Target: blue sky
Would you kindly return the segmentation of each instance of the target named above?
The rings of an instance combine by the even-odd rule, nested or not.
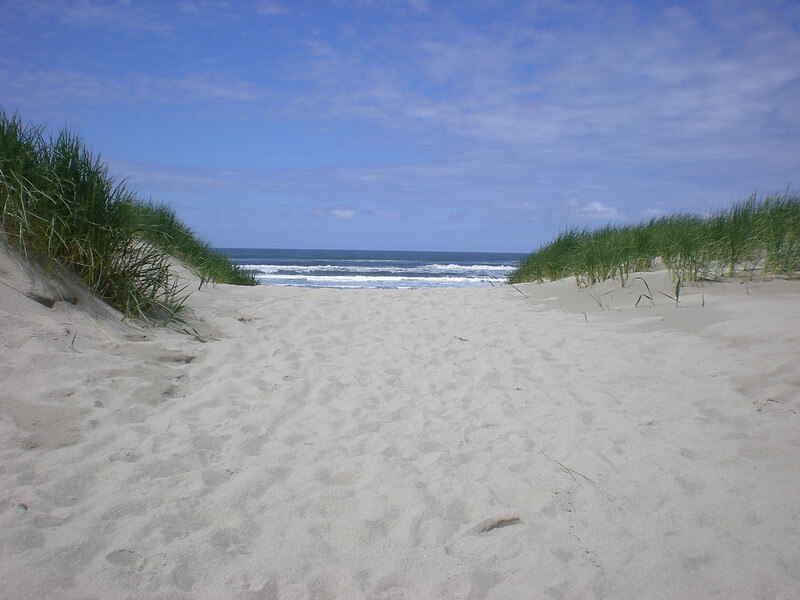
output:
[[[752,194],[800,188],[800,2],[738,0],[671,2],[357,0],[161,1],[0,1],[0,107],[56,131],[65,126],[80,133],[119,178],[126,178],[142,197],[169,204],[202,236],[217,246],[504,251],[530,252],[566,226],[635,222],[666,211],[711,211]]]

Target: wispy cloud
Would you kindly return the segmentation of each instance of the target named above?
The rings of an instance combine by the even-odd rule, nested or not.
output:
[[[180,157],[191,165],[148,165],[135,151],[113,164],[153,196],[232,196],[280,207],[287,214],[353,222],[446,220],[456,213],[479,228],[494,222],[517,229],[554,222],[596,223],[642,219],[649,209],[698,210],[740,194],[798,183],[800,68],[800,7],[791,2],[606,3],[590,0],[499,3],[489,0],[448,4],[423,0],[334,0],[313,5],[276,0],[186,0],[176,3],[85,0],[50,0],[11,4],[0,27],[17,37],[0,36],[0,103],[26,113],[92,117],[109,110],[141,123],[152,113],[161,123],[182,122],[163,138],[179,152],[192,119],[229,139],[225,152],[195,150]]]
[[[115,97],[125,96],[168,102],[201,98],[237,101],[260,101],[261,112],[305,119],[357,119],[400,132],[403,136],[443,135],[513,146],[531,152],[556,151],[572,157],[578,155],[663,160],[716,152],[735,157],[739,147],[735,142],[769,121],[778,129],[800,129],[800,115],[791,101],[800,77],[800,40],[792,28],[756,7],[739,14],[716,7],[709,8],[710,28],[694,14],[677,6],[646,15],[631,8],[622,12],[591,3],[579,6],[549,2],[532,15],[524,5],[511,8],[506,22],[476,28],[422,2],[408,4],[433,14],[429,24],[410,31],[404,24],[359,31],[358,43],[337,43],[328,36],[309,37],[292,47],[276,74],[304,85],[277,88],[253,73],[230,75],[222,71],[153,77],[132,73],[102,79],[77,68],[64,74],[63,91],[76,98],[101,97],[100,89]],[[73,23],[144,23],[154,18],[131,2],[102,3],[86,1],[77,3],[51,2],[56,14]],[[574,20],[571,29],[536,26],[548,10]],[[266,15],[284,14],[285,5],[269,0],[255,3],[255,10]],[[61,93],[52,71],[39,78],[43,96]],[[196,10],[224,10],[216,3],[186,2]],[[735,45],[719,30],[734,29]]]
[[[192,73],[173,78],[157,77],[141,73],[130,73],[123,77],[95,75],[75,70],[66,69],[15,73],[4,69],[0,74],[8,84],[5,94],[8,101],[24,104],[26,108],[37,108],[70,102],[103,104],[111,102],[133,103],[147,101],[162,103],[192,102],[200,100],[221,100],[239,102],[255,101],[261,97],[261,92],[252,84],[221,73],[209,72]]]
[[[206,72],[187,75],[173,79],[159,78],[152,80],[152,88],[163,97],[169,97],[173,92],[177,100],[186,100],[194,98],[219,99],[238,101],[252,101],[261,98],[261,91],[252,83],[219,73],[211,72]]]
[[[261,0],[256,3],[256,10],[257,14],[265,16],[277,16],[285,14],[288,10],[281,3],[270,0]]]
[[[456,27],[446,33],[383,31],[383,38],[350,50],[315,41],[304,74],[311,80],[322,102],[316,108],[332,116],[365,118],[408,131],[444,131],[451,135],[535,148],[555,143],[571,155],[580,144],[584,154],[593,151],[607,155],[631,156],[635,144],[637,157],[643,157],[642,146],[658,160],[668,154],[677,159],[693,151],[707,155],[709,151],[736,152],[731,141],[761,127],[765,118],[776,118],[796,129],[800,123],[798,113],[789,109],[790,103],[775,103],[775,97],[791,96],[800,76],[800,41],[791,27],[764,16],[769,35],[743,35],[733,44],[684,11],[668,10],[653,19],[631,14],[627,20],[609,27],[575,28],[557,35],[531,27],[511,26],[504,34],[504,40]],[[740,22],[734,14],[718,8],[710,16],[716,27],[742,28],[757,17],[746,13]],[[595,5],[597,23],[615,23]],[[363,52],[365,46],[382,57],[378,64]],[[438,96],[437,88],[448,92]]]
[[[163,13],[154,9],[154,5],[124,0],[103,1],[99,0],[47,0],[40,2],[19,4],[19,9],[43,19],[55,19],[67,25],[96,28],[108,28],[116,30],[135,31],[164,34],[173,31],[172,24],[163,18]]]

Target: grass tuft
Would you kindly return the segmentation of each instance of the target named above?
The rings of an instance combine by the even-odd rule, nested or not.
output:
[[[17,114],[10,117],[0,109],[0,219],[7,243],[29,257],[42,263],[48,270],[63,269],[76,273],[90,291],[122,311],[126,316],[165,322],[177,320],[186,298],[171,265],[171,257],[176,256],[197,272],[202,281],[256,285],[255,278],[234,265],[224,256],[196,237],[169,208],[141,201],[121,182],[116,182],[108,173],[107,167],[87,149],[79,136],[66,131],[53,138],[45,138],[42,128],[23,123]]]
[[[726,276],[748,275],[759,269],[767,276],[795,277],[800,269],[800,197],[787,191],[760,199],[756,195],[705,218],[689,213],[666,215],[637,225],[616,227],[608,226],[592,231],[585,229],[567,229],[555,239],[521,260],[519,267],[509,275],[509,283],[551,280],[574,276],[578,285],[588,285],[611,278],[618,278],[624,287],[631,273],[650,270],[657,265],[665,266],[677,283],[675,301],[679,298],[681,282]]]
[[[137,203],[132,217],[139,235],[167,253],[180,259],[193,270],[201,279],[201,284],[208,282],[242,285],[257,285],[257,281],[252,273],[231,262],[229,258],[206,242],[199,240],[191,229],[181,222],[173,210],[167,206],[149,202],[145,203]]]

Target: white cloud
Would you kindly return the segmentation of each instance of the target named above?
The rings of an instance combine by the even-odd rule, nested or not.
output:
[[[351,220],[356,216],[357,212],[351,209],[343,209],[313,209],[311,212],[312,215],[318,217],[336,220]]]
[[[620,214],[618,209],[615,207],[603,204],[603,203],[594,201],[585,205],[584,210],[585,214],[590,215],[596,218],[615,219],[619,218]]]
[[[574,199],[570,199],[566,204],[569,215],[583,219],[590,220],[597,220],[610,221],[623,220],[620,212],[616,207],[608,205],[598,201],[592,201],[585,203],[581,203]]]

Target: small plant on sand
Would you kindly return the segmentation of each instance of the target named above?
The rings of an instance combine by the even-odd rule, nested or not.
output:
[[[655,301],[654,301],[652,292],[648,283],[643,277],[638,276],[633,279],[635,280],[641,280],[646,288],[648,294],[641,293],[635,304],[635,307],[638,307],[643,298],[650,300],[652,306],[655,306]]]
[[[662,291],[658,292],[661,294],[671,300],[675,302],[676,307],[680,306],[679,305],[680,294],[682,285],[682,279],[679,275],[675,284],[674,292],[674,296],[668,294]]]

